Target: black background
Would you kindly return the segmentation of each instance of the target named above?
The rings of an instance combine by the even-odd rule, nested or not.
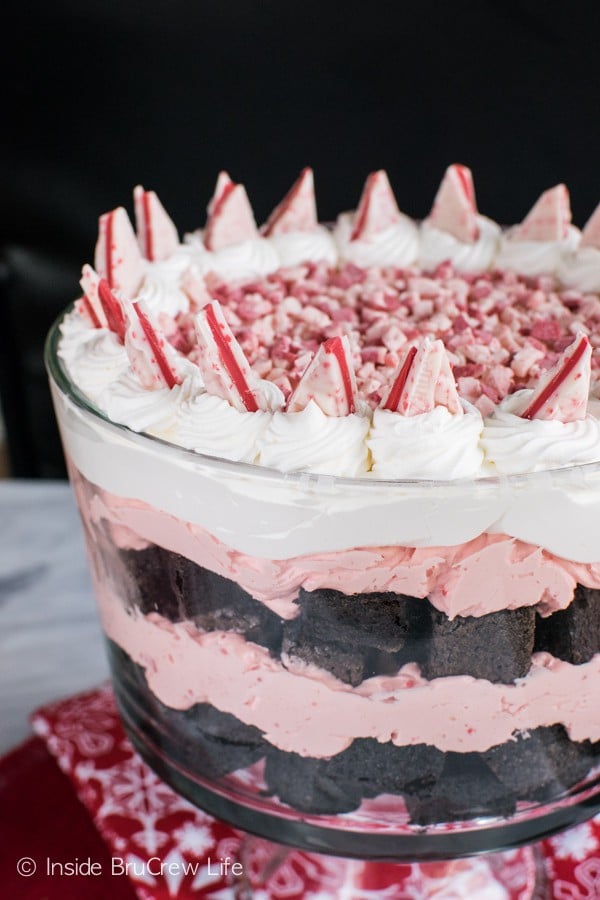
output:
[[[80,264],[92,258],[97,215],[121,203],[131,209],[131,188],[138,182],[155,189],[182,231],[203,225],[206,206],[219,168],[245,183],[259,221],[264,219],[305,164],[314,166],[320,217],[326,221],[356,204],[365,176],[375,168],[387,168],[402,210],[418,218],[426,215],[445,166],[457,160],[473,168],[479,209],[504,224],[520,220],[542,190],[562,180],[570,187],[575,223],[581,225],[600,199],[600,13],[599,4],[510,0],[334,3],[311,0],[118,2],[112,0],[54,1],[5,6],[2,26],[0,180],[0,242],[4,264],[1,389],[16,474],[58,474],[61,463],[53,440],[41,361],[41,337],[58,309],[75,295]]]

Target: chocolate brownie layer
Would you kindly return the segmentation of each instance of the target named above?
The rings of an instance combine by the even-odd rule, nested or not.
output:
[[[576,589],[574,599],[567,609],[559,611],[546,618],[538,616],[536,626],[535,650],[550,652],[554,656],[575,664],[581,664],[590,660],[596,653],[600,652],[600,591],[591,589],[579,584]]]
[[[462,674],[508,684],[529,671],[533,649],[548,651],[573,663],[585,662],[600,650],[600,592],[579,586],[572,606],[545,619],[528,607],[491,613],[480,617],[458,617],[451,621],[426,600],[389,592],[351,595],[332,590],[299,591],[297,618],[285,621],[252,597],[235,582],[210,571],[173,552],[154,546],[141,550],[118,550],[120,566],[126,570],[127,600],[145,613],[158,612],[172,621],[189,620],[203,630],[231,630],[268,649],[274,657],[314,664],[354,687],[371,676],[395,674],[406,662],[417,662],[426,679]]]
[[[593,766],[600,763],[600,743],[572,743],[562,725],[538,728],[483,753],[445,753],[425,744],[401,747],[371,739],[356,738],[346,750],[328,759],[317,759],[279,750],[267,742],[259,730],[203,702],[185,710],[174,710],[161,703],[149,690],[143,669],[113,642],[107,641],[116,694],[125,718],[162,750],[166,758],[199,778],[216,779],[265,759],[264,777],[268,793],[301,813],[328,814],[351,812],[364,800],[386,793],[403,796],[412,822],[419,825],[485,816],[507,816],[513,812],[518,801],[544,801],[560,794],[584,778]]]

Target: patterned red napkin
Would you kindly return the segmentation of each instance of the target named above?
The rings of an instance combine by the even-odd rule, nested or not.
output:
[[[163,784],[137,755],[123,733],[109,686],[50,705],[33,715],[33,727],[70,781],[60,774],[37,741],[30,742],[25,765],[17,752],[0,764],[0,807],[4,813],[6,794],[21,800],[8,805],[10,825],[1,845],[0,876],[6,896],[37,900],[106,897],[109,882],[111,900],[132,899],[131,884],[139,900],[192,900],[203,897],[225,900],[233,899],[232,866],[237,862],[256,899],[325,900],[342,896],[348,900],[412,900],[474,898],[589,900],[600,897],[600,817],[541,844],[502,855],[424,866],[352,863],[284,848],[280,849],[281,864],[264,884],[264,866],[272,857],[272,845],[253,840],[245,851],[241,834],[192,806]],[[42,883],[39,875],[29,879],[15,874],[16,860],[26,854],[43,870],[47,858],[58,861],[91,860],[100,863],[101,876],[62,877],[56,874]],[[548,882],[536,890],[536,859],[543,862]],[[105,843],[98,840],[83,807],[76,801],[70,782]],[[44,815],[44,807],[51,807],[54,818]]]

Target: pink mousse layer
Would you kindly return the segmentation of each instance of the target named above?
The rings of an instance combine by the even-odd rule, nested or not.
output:
[[[237,583],[252,596],[286,619],[294,618],[298,611],[295,601],[302,586],[308,591],[324,588],[336,589],[348,594],[391,591],[416,597],[427,597],[436,608],[449,616],[480,616],[501,610],[536,605],[543,616],[567,607],[572,600],[577,581],[591,588],[600,588],[600,564],[574,563],[556,556],[541,548],[502,534],[484,534],[464,544],[453,547],[389,547],[359,548],[274,561],[252,557],[232,549],[198,526],[158,510],[138,500],[122,498],[80,482],[77,489],[80,508],[90,527],[107,523],[111,531],[111,538],[121,549],[141,549],[148,544],[157,544]]]
[[[266,739],[280,749],[314,757],[328,757],[344,750],[357,737],[370,737],[403,745],[426,743],[445,751],[482,751],[510,739],[513,733],[562,722],[573,740],[600,740],[600,708],[596,691],[600,676],[600,653],[586,664],[575,666],[544,653],[534,654],[529,674],[512,685],[495,684],[468,676],[454,676],[425,681],[414,664],[406,665],[395,677],[375,676],[353,689],[328,673],[310,666],[286,667],[263,648],[232,632],[201,632],[190,623],[171,623],[155,613],[145,616],[128,611],[106,583],[96,583],[105,633],[145,670],[149,688],[164,705],[183,710],[205,701],[264,732]]]

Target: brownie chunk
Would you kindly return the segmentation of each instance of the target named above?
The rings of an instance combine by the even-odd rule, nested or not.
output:
[[[401,794],[407,791],[424,791],[431,787],[439,777],[444,765],[445,754],[437,748],[423,744],[408,746],[396,746],[391,742],[381,743],[371,738],[354,740],[349,749],[329,760],[329,772],[338,778],[358,784],[364,797],[374,797],[382,793]]]
[[[300,613],[297,618],[284,623],[282,650],[289,656],[315,665],[328,671],[341,680],[354,686],[374,675],[395,674],[405,662],[421,660],[429,631],[428,601],[391,593],[377,593],[349,596],[333,590],[324,589],[312,592],[301,590],[299,599]]]
[[[541,800],[557,796],[585,777],[594,764],[593,746],[588,741],[579,744],[570,740],[562,724],[549,727],[539,727],[524,735],[517,736],[516,740],[507,742],[492,748],[482,754],[482,758],[506,788],[521,800]]]
[[[530,608],[502,611],[479,617],[458,617],[451,620],[443,613],[431,607],[431,619],[432,631],[427,655],[422,665],[422,673],[427,679],[455,675],[468,675],[498,683],[510,683],[516,678],[524,676],[530,670],[534,641],[535,612]]]
[[[556,657],[574,664],[581,664],[590,660],[596,653],[600,653],[600,591],[578,584],[575,591],[574,599],[566,609],[558,611],[547,617],[537,616],[535,646],[535,651],[547,651]]]
[[[140,550],[120,550],[120,557],[125,566],[129,576],[127,580],[128,601],[140,609],[143,615],[155,612],[174,622],[180,621],[183,617],[183,613],[178,596],[174,593],[171,582],[169,565],[172,554],[158,546],[153,545]]]
[[[277,795],[282,802],[301,812],[320,814],[334,814],[352,811],[360,805],[362,797],[362,787],[360,783],[344,777],[330,768],[330,760],[303,757],[293,752],[284,752],[271,747],[267,754],[264,775],[266,783],[271,793]]]
[[[478,753],[447,753],[441,774],[433,785],[414,792],[408,791],[404,795],[411,823],[422,825],[475,818],[485,816],[509,816],[515,810],[515,802],[511,793],[507,791],[506,787],[486,765]]]
[[[224,630],[242,634],[249,640],[266,647],[274,655],[280,655],[283,620],[234,582],[204,568],[180,555],[156,546],[142,550],[121,551],[121,556],[127,567],[133,587],[130,600],[145,614],[156,612],[174,622],[190,620],[205,631]]]
[[[394,652],[403,648],[409,636],[416,636],[428,629],[426,601],[389,592],[364,594],[351,596],[331,589],[321,589],[311,592],[301,590],[299,600],[302,618],[308,622],[317,636],[324,640],[353,645],[364,646],[388,652]]]

